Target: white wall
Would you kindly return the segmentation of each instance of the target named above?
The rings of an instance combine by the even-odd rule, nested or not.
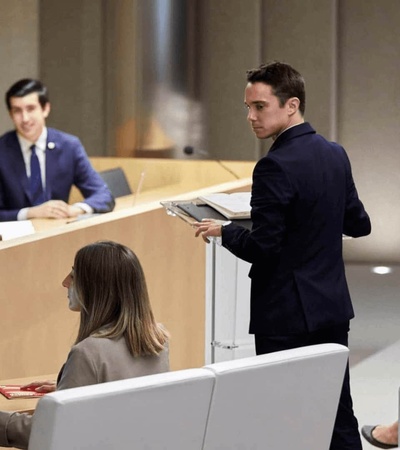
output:
[[[4,95],[8,88],[17,80],[26,77],[38,77],[39,71],[39,53],[38,0],[1,0],[0,25],[0,59],[1,63],[0,86],[0,93],[1,97],[0,106],[0,135],[12,127],[12,123],[9,117],[4,101]]]
[[[400,2],[396,0],[385,0],[381,2],[352,0],[340,2],[339,19],[339,46],[340,50],[339,69],[339,140],[346,148],[352,162],[354,175],[359,191],[372,218],[373,234],[361,244],[354,242],[346,243],[348,257],[356,260],[373,259],[385,262],[400,262],[400,256],[400,131],[399,123],[400,113],[400,35],[396,30],[400,17]]]
[[[346,261],[359,262],[400,262],[400,209],[397,202],[400,197],[399,98],[400,34],[396,32],[400,17],[400,2],[396,0],[312,0],[202,0],[201,5],[202,22],[200,50],[201,93],[205,119],[205,136],[210,156],[217,159],[255,159],[269,148],[269,141],[260,146],[246,123],[243,106],[243,94],[246,70],[270,59],[282,59],[294,65],[306,77],[307,95],[306,119],[322,134],[337,141],[345,147],[350,157],[359,194],[372,218],[373,232],[370,237],[344,242]],[[123,8],[114,7],[111,16],[105,2],[83,0],[2,0],[0,19],[0,54],[2,65],[0,76],[0,92],[4,92],[14,80],[24,76],[40,76],[49,86],[54,109],[48,123],[79,135],[91,154],[113,154],[112,137],[118,125],[116,118],[131,101],[131,95],[123,95],[128,85],[140,89],[146,81],[146,73],[141,79],[133,77],[134,58],[128,60],[129,40],[113,31],[110,42],[110,23],[120,24],[119,15],[126,17],[139,0],[121,0]],[[5,109],[0,107],[0,134],[12,126]],[[110,64],[110,55],[114,48],[118,64]]]

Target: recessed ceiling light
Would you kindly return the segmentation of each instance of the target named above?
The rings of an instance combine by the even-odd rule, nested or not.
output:
[[[373,273],[378,274],[388,274],[392,272],[392,268],[387,266],[376,266],[371,269]]]

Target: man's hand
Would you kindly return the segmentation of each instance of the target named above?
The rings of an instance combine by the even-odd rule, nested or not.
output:
[[[78,206],[74,205],[68,205],[68,216],[71,217],[76,217],[80,215],[85,214],[86,212]]]
[[[210,219],[204,219],[200,222],[193,223],[193,227],[196,228],[195,237],[197,237],[200,235],[205,242],[208,243],[210,242],[209,237],[220,237],[221,235],[222,227],[221,222],[216,220]]]
[[[50,200],[42,204],[29,208],[27,214],[27,219],[40,218],[65,219],[69,217],[75,217],[85,212],[82,209],[76,206],[72,206],[61,200]]]

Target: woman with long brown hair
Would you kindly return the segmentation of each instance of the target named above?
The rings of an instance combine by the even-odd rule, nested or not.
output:
[[[53,391],[164,372],[169,370],[168,351],[168,332],[155,321],[150,303],[144,274],[140,263],[134,252],[125,246],[111,241],[101,241],[85,246],[77,252],[72,270],[61,284],[68,289],[69,306],[71,310],[80,312],[80,324],[77,338],[58,376],[57,383],[47,382],[35,382],[25,387],[46,393]],[[28,447],[32,416],[27,414],[0,412],[0,445],[25,449]]]

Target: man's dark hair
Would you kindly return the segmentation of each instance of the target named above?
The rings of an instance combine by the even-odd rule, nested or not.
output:
[[[300,100],[299,109],[302,115],[304,115],[305,109],[305,83],[301,74],[288,64],[275,61],[261,65],[258,69],[247,70],[247,81],[250,83],[261,82],[271,86],[274,94],[279,100],[281,106],[283,106],[289,98],[296,97]]]
[[[39,102],[42,108],[49,102],[47,89],[40,81],[32,79],[21,79],[12,85],[6,93],[5,98],[6,104],[9,111],[11,110],[11,103],[10,101],[11,97],[23,97],[29,94],[36,92],[38,95]]]

